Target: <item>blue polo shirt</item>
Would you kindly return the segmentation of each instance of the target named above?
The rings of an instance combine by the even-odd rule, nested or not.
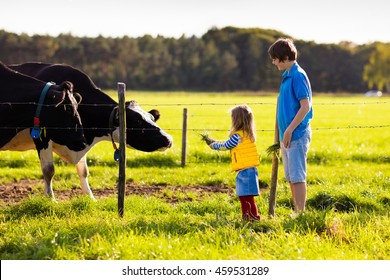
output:
[[[283,77],[281,85],[278,99],[277,118],[279,130],[279,140],[283,142],[283,136],[285,131],[292,121],[300,108],[300,100],[308,97],[310,105],[312,104],[312,92],[310,82],[305,71],[295,62],[289,71],[285,71],[282,76]],[[312,107],[311,105],[309,111],[301,123],[297,126],[292,135],[292,140],[300,139],[310,128],[310,121],[313,116]]]

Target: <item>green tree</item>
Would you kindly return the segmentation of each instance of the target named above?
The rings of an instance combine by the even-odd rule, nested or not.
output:
[[[375,49],[371,55],[368,63],[364,67],[363,78],[366,83],[367,81],[369,88],[375,87],[379,88],[377,90],[382,90],[386,89],[388,92],[390,89],[390,44],[381,43],[377,43]]]

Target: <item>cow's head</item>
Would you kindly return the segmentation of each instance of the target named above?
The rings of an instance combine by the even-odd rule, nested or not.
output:
[[[78,103],[73,93],[73,84],[70,82],[64,82],[59,85],[52,85],[46,96],[45,102],[41,111],[40,120],[40,126],[42,130],[40,139],[38,139],[34,142],[38,145],[40,140],[43,147],[48,144],[45,140],[51,140],[56,143],[65,146],[74,151],[82,151],[86,146],[86,141],[84,135],[81,119],[77,110]]]
[[[171,147],[173,141],[172,137],[160,128],[155,122],[160,117],[159,110],[152,110],[149,112],[144,111],[137,102],[131,101],[126,103],[126,142],[128,147],[145,152],[162,151]],[[115,123],[118,125],[118,118],[116,117]]]

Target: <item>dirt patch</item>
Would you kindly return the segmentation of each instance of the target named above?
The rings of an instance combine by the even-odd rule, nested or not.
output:
[[[177,202],[179,193],[195,193],[200,196],[212,193],[221,193],[234,194],[234,190],[226,185],[212,186],[187,186],[183,187],[173,186],[145,186],[132,183],[126,183],[126,196],[134,194],[136,195],[155,196],[161,197],[172,203]],[[0,185],[0,204],[11,205],[16,203],[31,196],[38,195],[43,195],[43,191],[42,182],[37,180],[23,179],[16,182],[8,183]],[[73,197],[81,196],[81,188],[75,186],[68,190],[53,190],[57,201],[67,200]],[[117,188],[108,186],[103,188],[95,189],[92,186],[92,191],[96,199],[117,195]]]

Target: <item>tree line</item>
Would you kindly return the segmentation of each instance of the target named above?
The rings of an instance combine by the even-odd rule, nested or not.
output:
[[[120,38],[104,37],[76,37],[69,34],[62,34],[58,36],[17,34],[0,30],[0,60],[6,64],[11,64],[35,61],[50,63],[64,63],[80,69],[90,76],[100,88],[115,88],[118,81],[125,82],[128,89],[143,90],[239,91],[277,91],[280,84],[281,75],[272,64],[267,52],[269,47],[277,38],[289,36],[278,31],[258,28],[246,28],[226,27],[221,29],[212,28],[201,37],[191,37],[169,38],[161,36],[153,37],[149,35],[133,38],[125,36]],[[350,42],[342,42],[338,44],[318,44],[312,41],[294,40],[298,50],[298,62],[308,73],[314,92],[363,92],[369,89],[390,90],[390,43],[377,42],[361,45],[357,45]]]

